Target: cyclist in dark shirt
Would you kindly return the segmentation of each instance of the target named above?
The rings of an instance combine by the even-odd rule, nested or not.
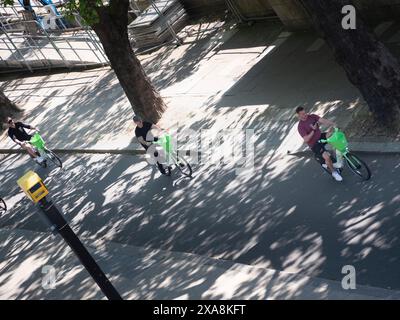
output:
[[[29,155],[39,163],[43,161],[41,157],[37,155],[33,147],[29,142],[33,135],[28,134],[25,129],[35,130],[38,131],[38,129],[27,124],[20,122],[15,122],[12,118],[8,117],[7,119],[8,131],[8,136],[17,144],[22,148],[27,151]]]
[[[151,123],[144,121],[142,121],[139,117],[135,116],[134,119],[133,119],[137,127],[136,127],[135,131],[135,135],[138,139],[142,146],[147,150],[149,146],[150,146],[152,142],[151,141],[147,141],[147,139],[152,140],[152,137],[149,136],[149,131],[152,129],[159,129],[159,128]]]
[[[152,145],[154,138],[151,133],[149,133],[152,129],[156,129],[160,131],[162,130],[161,128],[156,125],[149,122],[144,121],[138,116],[134,116],[133,119],[134,123],[136,124],[135,135],[140,143],[146,151],[147,151],[150,146]],[[157,161],[157,165],[159,169],[162,174],[166,174],[166,172],[164,166],[158,162]],[[154,155],[157,156],[157,154]]]

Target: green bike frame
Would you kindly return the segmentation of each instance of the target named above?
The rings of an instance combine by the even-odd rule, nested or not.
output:
[[[179,152],[174,147],[174,145],[171,134],[166,133],[160,137],[154,143],[160,146],[163,150],[165,154],[165,159],[170,170],[171,165],[175,165],[183,175],[188,177],[192,177],[192,168],[188,162],[183,156],[179,155]]]

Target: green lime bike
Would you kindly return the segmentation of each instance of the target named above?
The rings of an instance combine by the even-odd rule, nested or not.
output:
[[[336,152],[336,159],[333,159],[335,163],[336,161],[342,164],[344,160],[351,171],[365,181],[369,180],[371,177],[371,172],[367,164],[357,156],[349,151],[348,142],[346,137],[344,133],[337,128],[335,128],[333,134],[328,138],[319,140],[320,143],[326,144],[330,144]],[[322,167],[327,173],[331,174],[329,170],[323,166]],[[318,163],[320,161],[317,159]],[[339,169],[340,171],[343,169]]]
[[[182,174],[187,177],[192,177],[193,170],[191,166],[187,160],[176,151],[173,147],[172,138],[170,134],[166,133],[158,137],[154,137],[153,142],[155,144],[161,146],[164,154],[163,157],[164,159],[158,164],[164,168],[164,170],[160,170],[163,175],[170,176],[171,174],[171,166],[175,165]],[[154,154],[157,156],[159,154]]]
[[[7,211],[7,206],[5,202],[1,197],[0,199],[0,216]]]
[[[49,149],[47,148],[45,143],[43,139],[37,131],[32,137],[29,142],[34,148],[38,156],[40,156],[45,160],[39,164],[38,162],[38,164],[44,168],[48,167],[47,166],[47,160],[49,160],[54,163],[57,167],[62,168],[62,162],[59,156]]]

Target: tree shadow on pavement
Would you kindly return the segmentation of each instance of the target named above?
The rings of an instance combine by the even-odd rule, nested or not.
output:
[[[351,107],[359,103],[355,90],[347,85],[337,87],[343,76],[334,64],[331,70],[320,70],[311,64],[321,53],[297,60],[297,54],[278,62],[278,53],[283,56],[292,49],[304,49],[315,41],[306,35],[303,41],[285,42],[271,55],[267,55],[223,96],[218,98],[201,119],[190,124],[192,129],[254,128],[256,132],[256,153],[254,165],[237,174],[238,165],[232,161],[214,165],[206,158],[194,167],[194,179],[176,183],[177,176],[163,177],[141,157],[126,155],[64,156],[65,171],[39,173],[45,178],[53,199],[79,235],[96,243],[103,240],[106,244],[104,250],[97,253],[123,295],[132,299],[143,298],[229,299],[234,298],[264,299],[268,297],[299,298],[307,294],[313,298],[328,298],[334,295],[333,289],[305,291],[314,281],[291,274],[279,274],[273,270],[290,272],[341,282],[342,266],[353,265],[357,273],[357,284],[400,290],[398,249],[399,245],[400,188],[398,182],[400,168],[398,155],[362,155],[370,166],[374,176],[367,182],[360,182],[348,170],[344,172],[344,183],[338,184],[325,174],[313,159],[286,155],[286,137],[295,130],[294,105],[300,103],[323,114],[330,114],[341,105],[350,115]],[[45,231],[46,227],[38,218],[28,200],[18,190],[14,181],[33,165],[21,155],[11,155],[0,160],[2,171],[0,178],[1,195],[10,205],[10,210],[0,221],[1,228]],[[87,139],[99,129],[95,124],[96,114],[83,112],[78,116],[61,103],[43,117],[48,121],[59,120],[66,113],[66,122],[81,136],[65,136],[70,139]],[[111,93],[100,92],[99,112],[107,111],[107,101],[118,99],[106,77],[100,81]],[[2,253],[9,265],[3,275],[10,286],[14,283],[12,276],[18,269],[19,264],[12,260],[14,255],[6,250]],[[291,83],[289,77],[298,60],[304,70],[312,70],[314,78],[295,77]],[[73,296],[70,287],[62,286],[54,294]],[[75,120],[90,121],[94,125],[81,131]],[[75,96],[76,102],[95,103],[82,93]],[[108,114],[111,124],[119,121],[122,113]],[[24,292],[29,282],[16,285]],[[34,292],[28,290],[22,297],[34,296]],[[296,85],[300,86],[298,91],[288,89]],[[325,56],[325,64],[331,66]]]
[[[204,61],[208,60],[207,56],[217,49],[221,43],[220,41],[223,34],[229,31],[231,24],[223,22],[218,21],[214,22],[201,23],[194,25],[189,25],[182,30],[179,35],[182,39],[184,43],[181,47],[168,46],[160,49],[153,53],[141,56],[142,65],[158,90],[162,90],[172,85],[180,82],[197,72],[199,68]]]
[[[372,181],[360,183],[349,172],[345,172],[345,183],[337,184],[323,172],[313,160],[289,156],[278,159],[272,164],[265,166],[266,158],[257,158],[254,170],[248,169],[244,174],[236,175],[235,168],[229,165],[213,167],[203,163],[195,167],[195,178],[182,185],[176,185],[172,179],[161,176],[141,158],[129,156],[69,156],[64,158],[66,171],[51,173],[46,182],[54,200],[78,234],[118,246],[127,245],[173,253],[187,253],[255,266],[304,274],[339,281],[342,277],[341,270],[344,265],[353,265],[357,271],[357,284],[396,289],[400,288],[397,273],[400,262],[397,257],[399,216],[399,188],[396,182],[400,166],[390,166],[398,161],[398,156],[381,157],[365,156],[374,174]],[[138,276],[133,271],[129,276],[129,269],[125,263],[104,252],[100,261],[114,272],[109,271],[130,298],[176,297],[177,292],[188,298],[200,297],[219,298],[236,297],[240,294],[254,298],[263,298],[268,292],[280,297],[295,298],[302,293],[301,287],[296,290],[287,288],[274,291],[265,290],[270,277],[264,274],[255,280],[255,271],[248,271],[249,279],[226,291],[219,284],[236,268],[216,266],[213,270],[207,263],[195,265],[177,256],[157,262],[158,276],[148,276],[154,269],[136,265]],[[1,220],[1,228],[46,231],[46,226],[37,217],[30,202],[22,196],[17,198],[4,197],[10,204],[10,211]],[[7,168],[0,181],[5,190],[16,192],[15,182],[23,166],[18,154],[2,160],[1,165]],[[134,288],[126,281],[133,276],[139,285]],[[208,270],[214,277],[206,279],[199,276]],[[249,285],[260,285],[257,292]],[[175,279],[167,284],[160,279]],[[155,262],[160,257],[154,254]],[[122,274],[119,283],[118,271]]]
[[[22,93],[18,102],[22,104],[28,99],[39,100],[32,109],[25,110],[25,116],[21,117],[23,121],[39,127],[44,138],[51,148],[80,149],[93,147],[99,143],[103,145],[108,141],[118,137],[132,134],[133,126],[131,119],[132,109],[113,73],[103,70],[98,72],[89,71],[79,75],[72,73],[65,76],[65,80],[62,79],[63,75],[54,75],[39,79],[42,83],[37,83],[35,78],[27,78],[8,84],[9,90],[15,94]],[[4,138],[4,145],[11,145],[7,138]]]

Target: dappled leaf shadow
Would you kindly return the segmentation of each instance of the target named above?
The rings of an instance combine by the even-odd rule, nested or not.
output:
[[[334,286],[305,292],[307,284],[313,286],[313,279],[276,271],[294,272],[313,277],[341,281],[343,265],[353,265],[357,271],[357,284],[400,290],[398,247],[399,243],[399,156],[361,154],[373,171],[373,179],[362,183],[346,169],[343,174],[345,179],[341,185],[326,175],[312,158],[286,155],[287,135],[296,134],[293,107],[300,103],[322,114],[344,121],[339,114],[349,115],[359,102],[357,91],[346,82],[344,76],[324,50],[306,57],[287,56],[292,49],[303,50],[313,43],[311,35],[304,35],[297,38],[289,38],[255,65],[228,90],[228,94],[209,98],[210,103],[203,118],[190,122],[187,126],[198,131],[205,128],[254,128],[256,133],[256,151],[255,166],[238,175],[234,161],[213,166],[206,158],[194,167],[194,178],[181,181],[176,171],[171,178],[161,176],[154,167],[148,166],[144,158],[128,155],[63,155],[65,170],[49,173],[49,169],[40,171],[55,201],[75,230],[84,239],[91,239],[91,251],[99,241],[104,241],[104,247],[96,252],[101,264],[111,276],[117,287],[126,298],[187,298],[229,299],[243,296],[250,299],[277,298],[300,298],[304,293],[314,298],[334,298]],[[33,165],[25,155],[10,155],[0,160],[2,171],[0,178],[1,195],[9,205],[9,212],[0,219],[0,228],[43,231],[47,229],[29,202],[18,190],[15,181]],[[65,137],[76,141],[91,138],[99,128],[95,126],[97,115],[89,112],[78,116],[60,103],[58,108],[67,113],[66,127],[78,132]],[[8,264],[4,277],[6,283],[13,284],[12,277],[19,263],[13,249],[2,251]],[[17,296],[23,298],[35,296],[34,291],[25,291],[31,282],[17,283]],[[73,297],[72,288],[62,286],[53,293],[62,297]],[[45,115],[47,122],[64,123],[55,110]],[[93,103],[90,93],[77,96],[77,102]],[[94,126],[73,127],[73,116]],[[306,79],[291,72],[308,70],[315,76]],[[90,298],[98,298],[87,281],[83,287]],[[111,90],[108,75],[101,79],[103,88]],[[120,115],[110,114],[110,123],[118,124]],[[313,66],[317,57],[322,59],[321,65]],[[104,111],[107,105],[105,101],[99,108]],[[97,93],[108,99],[104,91]],[[298,91],[290,88],[298,84]],[[114,100],[121,96],[115,93]]]

